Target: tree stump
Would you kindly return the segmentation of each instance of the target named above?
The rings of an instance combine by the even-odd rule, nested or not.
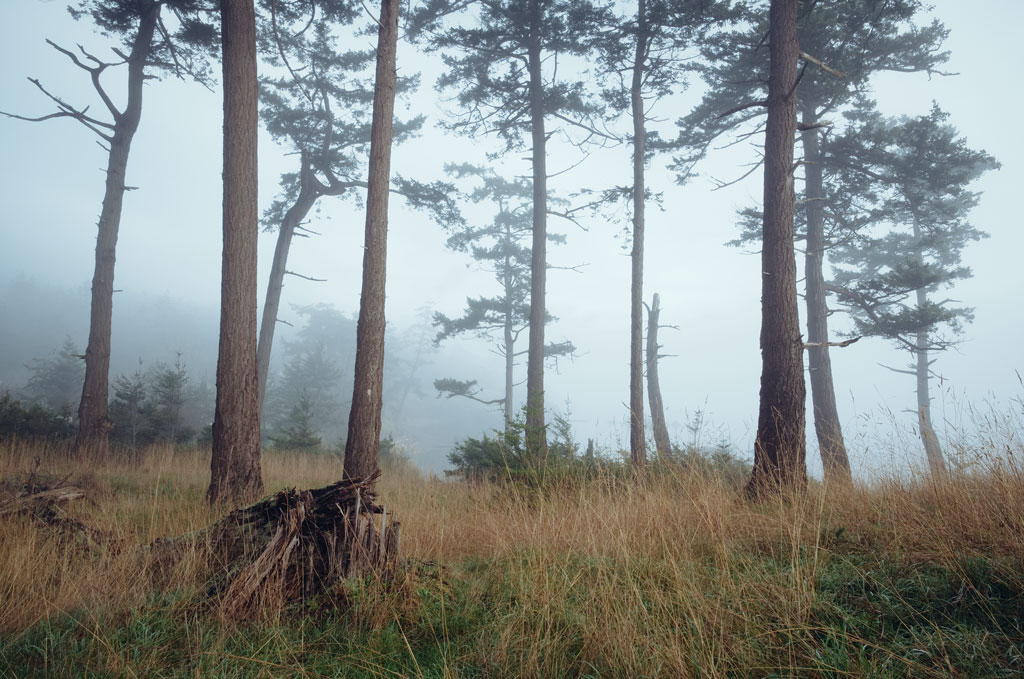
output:
[[[166,555],[166,548],[184,540],[207,543],[217,572],[211,583],[209,594],[218,598],[222,613],[231,618],[241,618],[268,610],[278,610],[283,604],[303,600],[325,591],[342,579],[365,576],[388,577],[399,565],[400,524],[378,504],[371,486],[377,475],[365,481],[345,480],[321,488],[306,490],[287,489],[249,506],[233,511],[223,519],[196,534],[153,543],[153,554]]]

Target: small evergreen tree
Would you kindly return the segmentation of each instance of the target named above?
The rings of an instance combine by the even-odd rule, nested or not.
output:
[[[36,358],[27,366],[31,374],[24,388],[25,395],[30,402],[39,404],[53,411],[76,411],[85,374],[85,366],[78,348],[70,338],[66,338],[61,348],[47,358]]]
[[[145,375],[142,369],[142,362],[140,358],[138,369],[131,375],[122,375],[116,378],[113,384],[113,394],[109,410],[111,419],[114,424],[111,434],[114,440],[127,444],[134,448],[143,442],[144,431],[149,425],[147,407],[148,392]]]

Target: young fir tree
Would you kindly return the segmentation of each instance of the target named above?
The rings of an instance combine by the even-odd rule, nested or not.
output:
[[[836,404],[829,349],[827,293],[823,274],[826,255],[833,243],[842,241],[853,223],[842,214],[825,210],[831,188],[823,178],[830,160],[821,152],[822,137],[835,121],[828,118],[849,107],[858,94],[868,89],[871,75],[880,71],[933,73],[949,56],[940,48],[948,32],[937,20],[923,26],[917,25],[926,8],[919,0],[862,0],[815,2],[801,0],[798,17],[799,49],[804,59],[797,88],[800,145],[802,150],[803,194],[796,217],[798,235],[805,240],[805,297],[808,363],[815,428],[826,479],[842,483],[850,481],[850,469]],[[685,177],[717,136],[732,131],[741,137],[761,123],[766,94],[767,55],[763,40],[766,30],[767,14],[756,6],[744,29],[715,36],[705,44],[707,67],[703,72],[711,87],[699,106],[680,122],[683,129],[680,141],[691,149],[677,159],[677,168]],[[760,213],[747,214],[745,231],[735,243],[759,241]]]
[[[471,201],[492,203],[498,209],[492,222],[483,226],[458,227],[448,240],[448,248],[469,253],[481,266],[492,273],[502,290],[494,297],[467,298],[467,306],[461,317],[451,318],[439,312],[435,313],[433,322],[437,330],[434,340],[435,344],[460,335],[472,334],[497,344],[496,351],[504,360],[504,394],[501,398],[485,399],[478,396],[477,380],[439,379],[433,383],[439,393],[448,397],[461,396],[489,405],[502,405],[506,430],[510,425],[515,413],[513,396],[516,358],[525,352],[516,350],[516,343],[529,326],[530,316],[529,302],[531,251],[526,243],[532,232],[531,198],[532,190],[529,182],[521,179],[510,180],[503,178],[493,171],[471,165],[449,166],[448,171],[460,179],[475,178],[480,183],[467,194]],[[576,348],[568,341],[546,344],[545,357],[550,359],[571,354]],[[555,243],[564,243],[564,235],[548,233],[548,240]],[[555,320],[548,314],[545,322]]]
[[[142,442],[148,422],[146,405],[148,393],[145,374],[142,369],[141,358],[138,367],[132,375],[121,375],[113,382],[113,393],[109,407],[111,420],[113,421],[112,437],[134,449]]]
[[[946,466],[930,414],[929,381],[934,354],[954,345],[965,324],[972,320],[972,310],[938,294],[972,275],[970,268],[961,265],[962,251],[969,243],[986,236],[968,221],[970,211],[977,205],[980,195],[968,187],[986,172],[998,167],[998,163],[984,151],[971,149],[947,120],[949,116],[934,105],[929,114],[911,118],[888,119],[866,106],[851,115],[851,125],[845,134],[827,140],[826,151],[833,160],[835,185],[855,187],[869,179],[872,191],[859,202],[864,227],[831,253],[836,266],[830,289],[853,318],[856,335],[884,337],[915,357],[909,370],[896,370],[916,377],[918,426],[932,475],[944,474]]]
[[[70,338],[66,338],[60,350],[48,358],[36,358],[27,366],[30,372],[24,391],[28,401],[42,405],[54,411],[71,413],[75,411],[76,400],[80,395],[85,372],[85,368],[78,348]]]
[[[565,79],[566,68],[558,69],[559,56],[585,56],[593,53],[596,43],[602,39],[597,29],[610,23],[607,7],[596,2],[560,0],[479,0],[459,4],[446,0],[430,0],[415,16],[413,31],[425,41],[429,51],[442,51],[447,70],[438,81],[439,89],[452,91],[462,111],[447,127],[470,136],[494,135],[506,144],[507,152],[530,148],[532,172],[532,223],[530,316],[527,361],[527,448],[538,461],[546,457],[544,390],[548,199],[547,142],[559,128],[548,128],[548,122],[583,133],[580,145],[603,135],[591,122],[600,108],[588,100],[583,80]]]
[[[173,444],[178,443],[186,443],[195,432],[182,428],[182,415],[186,402],[189,377],[186,367],[179,352],[173,365],[158,364],[151,373],[148,403],[152,428],[155,439]]]
[[[113,60],[95,55],[80,45],[76,52],[47,41],[55,49],[88,74],[101,106],[99,114],[90,113],[90,106],[77,106],[50,92],[38,79],[29,78],[56,106],[57,112],[37,117],[27,117],[5,113],[9,117],[32,121],[65,118],[75,120],[100,137],[101,145],[107,152],[105,189],[98,223],[91,297],[90,330],[85,356],[85,373],[78,410],[79,424],[76,449],[107,452],[112,422],[108,416],[109,376],[115,259],[124,195],[131,188],[125,183],[131,144],[141,121],[144,82],[169,72],[179,77],[190,76],[204,83],[208,80],[207,59],[216,45],[216,31],[205,19],[196,0],[82,0],[68,8],[74,18],[89,17],[103,35],[117,39],[122,44],[112,48]],[[108,91],[102,76],[120,66],[126,66],[127,74],[124,105],[116,103],[117,96]],[[169,14],[173,20],[169,27],[164,21]]]

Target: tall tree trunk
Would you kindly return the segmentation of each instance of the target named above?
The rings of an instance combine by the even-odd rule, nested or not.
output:
[[[828,312],[823,265],[825,252],[824,231],[825,218],[823,172],[818,129],[808,129],[801,132],[804,161],[805,183],[805,206],[807,230],[805,260],[805,290],[808,343],[821,345],[808,347],[808,356],[814,423],[826,482],[848,484],[852,482],[850,467],[838,413],[828,346]],[[802,107],[804,123],[817,123],[816,106],[805,101]]]
[[[530,19],[528,52],[529,100],[532,136],[533,212],[530,309],[527,372],[526,440],[528,453],[536,465],[546,459],[547,449],[544,404],[544,363],[546,308],[546,199],[546,145],[541,45],[542,18],[538,0],[529,0]]]
[[[94,273],[92,282],[89,337],[85,355],[85,372],[79,409],[79,425],[75,447],[80,453],[88,452],[104,455],[109,451],[109,434],[113,424],[108,415],[113,287],[117,242],[124,196],[127,164],[133,139],[140,123],[146,64],[162,4],[154,2],[147,4],[140,14],[139,25],[128,61],[128,99],[124,111],[114,116],[114,128],[109,148],[104,196],[97,228]]]
[[[224,171],[222,283],[220,333],[210,486],[208,490],[208,501],[238,505],[250,502],[262,495],[260,435],[256,355],[257,341],[257,246],[258,224],[257,181],[258,85],[257,76],[255,17],[253,0],[234,0],[221,3],[224,104]]]
[[[937,436],[932,425],[930,406],[930,386],[929,381],[930,366],[932,362],[929,358],[928,343],[928,331],[917,332],[916,342],[917,348],[915,352],[916,360],[916,389],[919,430],[932,478],[940,478],[945,476],[947,471],[943,453]],[[918,307],[923,307],[927,302],[926,292],[922,289],[916,290]]]
[[[513,417],[513,398],[515,353],[514,346],[515,342],[514,321],[514,278],[512,270],[513,260],[510,251],[512,243],[511,225],[506,220],[505,229],[505,251],[503,275],[504,298],[505,302],[504,309],[503,345],[504,349],[505,367],[504,401],[503,405],[504,421],[504,430],[508,433]]]
[[[345,478],[368,480],[378,471],[378,453],[381,424],[385,321],[386,249],[391,149],[393,132],[399,0],[383,0],[379,28],[371,136],[361,300],[357,331],[357,344],[354,374],[354,385],[344,460]]]
[[[631,111],[633,126],[633,227],[631,260],[630,345],[630,453],[634,479],[643,478],[646,466],[646,443],[644,429],[643,383],[643,295],[645,204],[645,118],[642,89],[647,39],[646,0],[638,0],[638,16],[637,39],[632,73],[631,92]]]
[[[280,227],[269,279],[260,328],[257,353],[259,396],[259,405],[262,412],[266,391],[270,360],[278,316],[284,277],[286,273],[290,246],[297,227],[316,203],[320,193],[316,190],[310,166],[308,154],[303,151],[300,175],[300,191],[295,201],[285,214]]]
[[[797,34],[798,0],[772,0],[770,8],[770,68],[764,167],[764,205],[762,259],[762,323],[760,341],[762,356],[760,400],[753,472],[747,487],[748,496],[757,497],[785,488],[801,488],[806,485],[805,410],[805,385],[803,371],[803,346],[799,328],[794,243],[794,213],[793,156],[796,127],[796,84],[799,49]]]
[[[651,410],[651,417],[656,449],[659,458],[663,460],[672,454],[671,444],[666,423],[658,373],[658,354],[659,346],[657,342],[658,326],[660,311],[660,296],[655,292],[649,312],[646,350],[648,394]]]

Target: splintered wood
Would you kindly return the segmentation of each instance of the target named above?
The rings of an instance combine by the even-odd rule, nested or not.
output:
[[[366,482],[349,480],[312,490],[284,490],[265,500],[235,511],[213,526],[216,535],[211,546],[221,556],[228,578],[217,590],[223,592],[220,603],[222,613],[231,618],[245,617],[250,613],[276,609],[288,602],[302,600],[324,591],[341,579],[366,576],[387,577],[399,564],[400,524],[376,503],[371,484],[375,477]]]

